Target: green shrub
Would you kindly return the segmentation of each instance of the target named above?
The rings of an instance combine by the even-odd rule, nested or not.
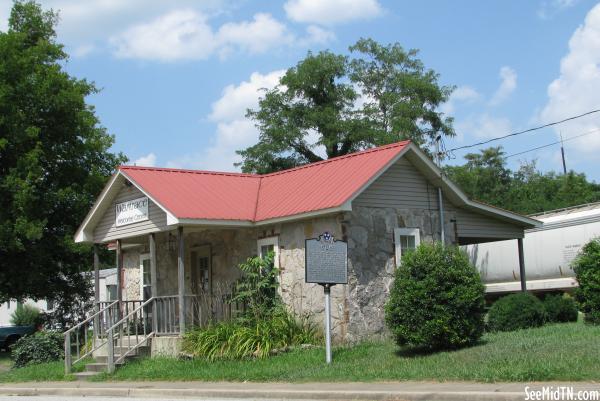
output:
[[[455,247],[445,247],[440,244],[422,244],[415,251],[403,255],[401,265],[397,268],[389,299],[385,307],[386,321],[398,344],[435,349],[456,348],[474,343],[482,336],[484,328],[484,288],[477,270],[469,262],[466,254]]]
[[[273,351],[303,344],[315,344],[319,339],[316,328],[306,319],[299,320],[281,308],[268,319],[256,321],[250,321],[242,319],[228,322],[221,322],[203,329],[198,329],[185,334],[183,348],[185,352],[197,357],[205,358],[209,360],[224,359],[264,358],[270,355]]]
[[[573,298],[567,295],[562,296],[557,294],[558,295],[549,295],[545,297],[543,303],[546,313],[548,322],[575,322],[578,318],[578,313],[577,306]]]
[[[40,311],[37,307],[27,304],[23,305],[19,305],[16,310],[12,314],[10,320],[11,324],[18,326],[37,326],[41,324],[42,318],[40,314]]]
[[[595,239],[584,245],[578,256],[572,264],[579,286],[575,291],[575,297],[580,309],[585,315],[585,320],[587,323],[600,324],[600,239]]]
[[[488,327],[490,331],[510,331],[527,328],[542,326],[546,321],[546,312],[543,304],[538,298],[531,294],[526,292],[521,292],[502,297],[493,304],[488,313]]]
[[[271,354],[273,350],[280,350],[292,346],[304,344],[315,344],[319,338],[315,327],[307,318],[299,319],[285,309],[277,291],[279,270],[274,267],[272,252],[266,256],[250,258],[239,266],[243,273],[235,286],[235,293],[230,302],[243,303],[246,307],[244,314],[229,322],[219,322],[208,327],[194,330],[186,334],[183,345],[183,350],[191,355],[211,360],[218,359],[240,359],[253,357],[263,358]]]
[[[59,360],[64,358],[64,346],[63,337],[61,333],[50,331],[41,331],[31,335],[22,337],[13,345],[11,350],[15,368],[31,365]]]
[[[235,303],[243,303],[246,307],[245,318],[253,320],[261,320],[266,318],[271,315],[271,311],[280,307],[282,303],[277,291],[279,283],[278,281],[279,271],[274,265],[274,253],[270,252],[264,257],[256,257],[248,258],[245,263],[239,265],[242,274],[235,284],[235,292],[230,302]]]

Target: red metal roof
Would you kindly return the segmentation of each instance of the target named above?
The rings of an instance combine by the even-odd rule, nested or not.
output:
[[[255,222],[337,207],[341,206],[366,184],[409,144],[409,140],[379,147],[267,175],[259,175],[145,167],[123,166],[118,169],[123,173],[177,218],[184,219],[239,220]]]

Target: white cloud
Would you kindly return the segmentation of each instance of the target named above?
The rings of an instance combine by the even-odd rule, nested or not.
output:
[[[233,164],[242,160],[234,151],[253,145],[258,139],[258,131],[254,125],[254,122],[245,118],[246,110],[258,107],[258,100],[263,94],[262,88],[272,88],[278,84],[280,78],[286,71],[278,70],[265,74],[256,72],[252,73],[249,80],[238,84],[225,87],[220,98],[213,103],[211,114],[207,117],[217,125],[215,136],[208,147],[202,151],[186,155],[168,163],[169,166],[178,167],[198,168],[221,171],[230,171],[234,170]]]
[[[537,12],[538,17],[544,19],[548,19],[552,17],[560,12],[573,6],[579,2],[579,0],[543,0],[540,5]]]
[[[74,53],[72,49],[87,48],[96,51],[104,49],[108,38],[126,30],[132,26],[170,12],[175,9],[187,9],[192,8],[198,12],[208,15],[218,14],[229,8],[230,0],[204,0],[200,3],[196,0],[174,0],[170,1],[158,0],[87,0],[83,1],[63,0],[38,0],[44,9],[52,9],[59,12],[60,20],[57,29],[60,41],[66,44],[69,52]],[[6,29],[7,17],[13,2],[6,0],[1,0],[0,5],[0,30]],[[86,55],[90,52],[78,53],[73,56],[81,54]]]
[[[206,22],[206,18],[193,10],[177,10],[169,13],[156,19],[149,23],[139,24],[112,38],[111,42],[115,48],[116,57],[150,59],[165,61],[187,59],[202,59],[208,57],[213,51],[215,47],[214,35],[211,28]]]
[[[244,81],[237,85],[232,84],[225,87],[220,98],[212,104],[212,110],[209,117],[212,121],[219,122],[225,122],[243,118],[248,108],[257,108],[259,97],[263,95],[262,88],[274,88],[278,83],[280,78],[286,72],[283,70],[278,70],[264,75],[257,72],[252,73],[248,81]]]
[[[600,4],[589,11],[582,26],[575,31],[569,42],[569,51],[562,59],[560,65],[560,76],[548,86],[548,101],[538,117],[542,122],[547,123],[599,108],[600,104],[600,44]],[[571,136],[600,128],[600,123],[597,114],[592,116],[572,121],[555,128],[557,135],[561,130],[564,136]],[[596,160],[600,160],[600,135],[590,135],[578,140],[569,142],[569,146],[577,149],[587,156]]]
[[[139,158],[134,161],[135,166],[141,166],[152,167],[156,165],[157,156],[153,153],[150,153],[146,155]]]
[[[478,100],[482,97],[475,89],[467,85],[463,85],[456,88],[449,97],[448,101],[440,106],[440,111],[446,115],[450,115],[454,114],[456,105],[458,103],[470,103]]]
[[[499,76],[501,79],[501,83],[491,99],[490,102],[491,105],[497,105],[503,102],[514,92],[517,87],[517,74],[515,70],[507,66],[504,66],[500,69]]]
[[[217,52],[222,59],[236,51],[252,54],[263,53],[282,46],[297,45],[307,45],[313,43],[321,43],[331,40],[333,34],[319,27],[309,27],[305,38],[297,39],[285,25],[266,13],[256,13],[251,21],[232,22],[226,23],[215,30],[209,24],[206,16],[191,9],[173,11],[146,23],[136,25],[110,39],[117,57],[165,61],[171,61],[197,59],[206,59]]]
[[[87,0],[83,2],[68,0],[40,0],[43,8],[58,11],[60,15],[60,22],[57,28],[60,42],[65,44],[69,53],[74,57],[84,57],[92,53],[111,51],[118,57],[165,61],[204,59],[217,54],[222,58],[236,51],[252,54],[261,53],[283,46],[305,46],[325,43],[333,39],[333,34],[321,28],[307,28],[306,37],[296,37],[285,24],[266,13],[256,13],[251,20],[228,22],[219,26],[210,23],[211,18],[233,8],[231,0],[173,0],[167,2],[163,0]],[[0,30],[5,30],[11,6],[10,1],[0,1]]]
[[[312,43],[319,44],[326,44],[336,39],[335,34],[330,30],[324,29],[318,26],[314,25],[309,25],[306,29],[306,37],[301,41],[307,45]]]
[[[511,122],[506,118],[492,116],[487,113],[482,114],[474,117],[470,117],[465,120],[455,124],[456,131],[462,136],[468,134],[480,139],[485,139],[508,134],[511,132]]]
[[[263,53],[271,48],[290,43],[293,41],[293,36],[287,30],[286,26],[273,18],[270,14],[262,13],[256,13],[251,22],[227,23],[220,27],[216,36],[216,41],[224,46],[236,46],[245,51],[252,53]]]
[[[333,25],[363,19],[371,19],[380,15],[383,13],[383,9],[377,0],[288,0],[284,6],[287,16],[293,21],[305,23],[312,23],[322,25]]]

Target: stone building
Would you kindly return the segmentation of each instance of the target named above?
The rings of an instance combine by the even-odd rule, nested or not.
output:
[[[462,245],[509,239],[522,239],[524,230],[539,225],[536,220],[468,199],[463,192],[450,182],[420,149],[410,142],[400,142],[268,175],[258,175],[141,167],[121,167],[107,185],[76,234],[76,241],[98,244],[115,244],[117,255],[117,297],[124,313],[146,301],[144,308],[155,318],[150,336],[153,344],[181,334],[189,327],[228,317],[235,307],[226,301],[240,272],[237,266],[249,257],[273,250],[280,273],[281,294],[287,305],[298,314],[307,314],[320,323],[323,312],[323,290],[319,285],[305,283],[305,240],[327,232],[348,244],[348,284],[332,287],[332,316],[335,341],[352,341],[385,334],[383,308],[397,263],[402,253],[424,241],[440,241],[442,234],[446,243]]]

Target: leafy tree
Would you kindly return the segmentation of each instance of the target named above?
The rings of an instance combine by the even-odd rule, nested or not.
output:
[[[91,259],[89,246],[76,245],[71,238],[116,165],[124,161],[124,157],[108,152],[114,140],[99,123],[92,106],[86,104],[85,98],[98,92],[93,83],[72,77],[63,69],[68,57],[56,39],[55,27],[59,17],[52,11],[43,11],[40,5],[32,1],[16,1],[10,14],[8,30],[0,33],[0,302],[10,299],[35,298],[61,299],[66,294],[85,294],[89,289],[89,281],[79,272],[88,269]]]
[[[480,153],[470,153],[464,156],[466,163],[461,166],[451,166],[447,167],[447,172],[452,179],[471,197],[487,203],[495,204],[500,206],[505,200],[507,190],[510,186],[511,182],[511,173],[506,166],[504,157],[504,153],[501,147],[492,147],[481,151]]]
[[[526,214],[535,213],[593,202],[600,200],[600,185],[593,182],[589,182],[584,174],[571,171],[565,175],[554,172],[541,173],[537,168],[535,161],[523,163],[517,171],[510,170],[507,166],[502,147],[493,147],[482,150],[478,153],[470,153],[465,156],[466,163],[458,166],[447,166],[445,170],[449,177],[472,198],[513,211]]]
[[[335,54],[327,50],[316,54],[310,53],[294,67],[290,68],[280,80],[279,85],[269,91],[260,99],[258,110],[248,110],[247,117],[253,119],[260,132],[259,143],[238,152],[243,158],[242,170],[248,172],[267,173],[322,160],[314,149],[321,144],[325,149],[327,159],[370,147],[410,139],[420,145],[431,144],[438,135],[453,136],[452,119],[437,111],[438,106],[446,101],[454,88],[438,84],[438,74],[431,70],[426,69],[414,50],[405,51],[398,43],[383,46],[370,39],[361,39],[349,49],[355,57]]]

